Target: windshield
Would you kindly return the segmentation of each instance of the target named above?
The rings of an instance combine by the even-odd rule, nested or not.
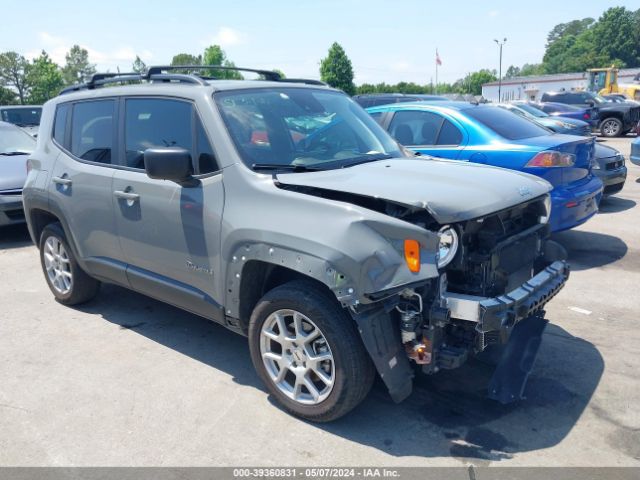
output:
[[[491,106],[486,106],[482,107],[475,107],[462,110],[463,113],[474,119],[499,135],[508,140],[518,140],[533,137],[551,135],[550,131],[532,121],[502,108]]]
[[[21,153],[31,153],[35,148],[36,141],[29,135],[16,127],[10,127],[0,127],[0,155],[13,154],[20,152]]]
[[[339,168],[359,163],[397,156],[404,156],[396,142],[366,112],[347,96],[338,92],[284,87],[215,93],[214,97],[233,140],[244,163],[251,168],[275,168],[322,169]]]
[[[516,104],[516,107],[521,109],[525,111],[535,117],[541,118],[548,117],[549,115],[542,111],[528,104],[522,103],[518,103],[520,104]]]
[[[21,126],[38,126],[40,123],[40,119],[42,111],[42,107],[23,107],[21,108],[13,108],[1,110],[1,119],[6,122]]]
[[[600,104],[609,102],[606,99],[600,95],[593,94],[593,99],[596,103]]]

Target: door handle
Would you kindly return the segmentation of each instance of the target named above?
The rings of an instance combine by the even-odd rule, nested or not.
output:
[[[127,200],[129,202],[133,202],[138,200],[139,198],[139,194],[134,193],[125,191],[118,190],[113,192],[115,197],[119,199]]]
[[[73,184],[71,179],[62,177],[54,176],[53,178],[52,176],[52,181],[57,184],[65,186],[69,186]]]

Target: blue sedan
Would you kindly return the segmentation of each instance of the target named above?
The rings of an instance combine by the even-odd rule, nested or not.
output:
[[[533,122],[499,107],[487,105],[478,105],[462,102],[440,102],[436,103],[416,102],[373,107],[367,110],[399,143],[422,154],[462,161],[469,161],[512,169],[536,175],[550,182],[554,187],[551,193],[553,206],[550,223],[553,232],[565,230],[584,223],[596,213],[603,193],[603,184],[591,171],[594,161],[594,139],[587,137],[555,134]]]

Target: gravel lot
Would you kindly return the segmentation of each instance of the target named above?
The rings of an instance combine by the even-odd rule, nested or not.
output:
[[[36,252],[24,227],[0,228],[0,465],[47,466],[93,466],[170,465],[175,466],[262,465],[439,466],[467,464],[521,466],[640,466],[640,310],[637,303],[640,275],[640,168],[629,163],[629,176],[622,192],[601,204],[601,213],[581,228],[555,236],[569,251],[573,272],[567,287],[548,305],[549,326],[523,402],[505,408],[484,398],[484,389],[491,370],[477,363],[421,381],[412,397],[400,405],[393,404],[379,383],[359,409],[335,423],[320,426],[299,421],[277,408],[254,374],[245,339],[205,320],[118,287],[105,286],[95,301],[72,310],[55,302],[44,281]],[[607,141],[628,156],[630,138]]]

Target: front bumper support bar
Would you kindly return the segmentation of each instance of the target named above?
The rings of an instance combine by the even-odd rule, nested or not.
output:
[[[503,295],[492,298],[445,292],[443,297],[450,311],[451,318],[470,321],[478,323],[476,330],[480,332],[496,331],[506,327],[511,327],[520,321],[532,315],[543,308],[546,303],[558,293],[568,278],[570,270],[568,262],[559,260],[552,263],[532,278],[517,288]]]

